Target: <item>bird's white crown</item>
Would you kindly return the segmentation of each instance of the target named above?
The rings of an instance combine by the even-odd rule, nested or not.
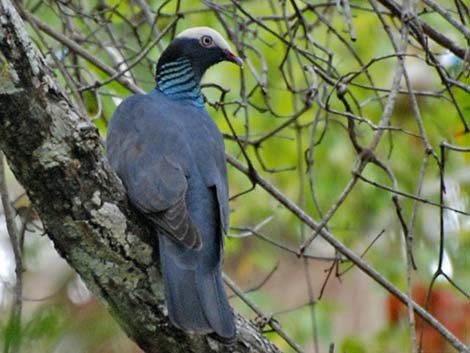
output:
[[[200,40],[204,36],[210,36],[213,41],[215,46],[219,47],[220,49],[225,50],[232,51],[229,45],[219,32],[209,27],[195,27],[189,28],[183,31],[177,35],[177,38],[188,38]]]

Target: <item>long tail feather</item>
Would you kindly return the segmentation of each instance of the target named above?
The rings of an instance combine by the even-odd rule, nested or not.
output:
[[[165,293],[170,320],[176,326],[187,331],[191,331],[202,334],[213,332],[225,339],[233,338],[236,332],[232,310],[229,305],[225,292],[219,267],[204,271],[198,267],[197,261],[190,261],[197,256],[195,250],[184,249],[164,236],[160,236],[160,257],[164,279]]]

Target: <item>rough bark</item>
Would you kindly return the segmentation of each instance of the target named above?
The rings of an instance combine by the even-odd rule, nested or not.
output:
[[[4,152],[15,175],[26,190],[41,218],[48,235],[53,241],[57,250],[80,275],[92,292],[99,297],[127,333],[146,352],[279,352],[277,348],[259,332],[257,328],[241,316],[237,317],[238,336],[235,345],[227,346],[209,337],[189,335],[175,328],[169,323],[163,299],[163,286],[159,268],[157,243],[142,220],[129,206],[125,192],[120,181],[110,168],[103,154],[103,143],[95,126],[82,116],[55,80],[52,73],[29,39],[23,23],[9,0],[0,0],[0,147]]]

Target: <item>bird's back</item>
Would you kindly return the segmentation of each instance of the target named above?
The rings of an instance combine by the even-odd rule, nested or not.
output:
[[[236,335],[232,312],[225,295],[221,274],[223,239],[223,230],[228,228],[228,194],[223,139],[217,127],[204,108],[185,102],[170,99],[157,90],[145,95],[135,95],[123,101],[113,116],[108,132],[107,147],[108,158],[125,185],[130,199],[149,219],[171,207],[176,197],[171,184],[186,183],[181,188],[189,215],[199,231],[202,242],[201,249],[191,249],[168,236],[167,232],[156,224],[156,231],[159,235],[160,247],[160,257],[163,271],[167,304],[172,322],[181,328],[200,333],[215,332],[224,338]],[[173,170],[169,174],[167,165],[180,168],[185,180],[180,180],[180,173],[175,178]],[[161,160],[170,161],[162,165]]]

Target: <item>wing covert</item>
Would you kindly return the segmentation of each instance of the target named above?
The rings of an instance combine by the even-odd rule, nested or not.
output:
[[[159,120],[158,129],[150,129],[149,119],[156,120],[153,104],[144,96],[137,95],[122,103],[113,117],[112,123],[109,128],[107,142],[107,157],[123,182],[128,194],[131,203],[150,219],[169,236],[189,248],[200,248],[202,244],[201,237],[196,225],[192,221],[186,206],[185,197],[188,186],[187,178],[183,166],[179,163],[176,145],[183,143],[178,138],[177,128],[167,121]]]

